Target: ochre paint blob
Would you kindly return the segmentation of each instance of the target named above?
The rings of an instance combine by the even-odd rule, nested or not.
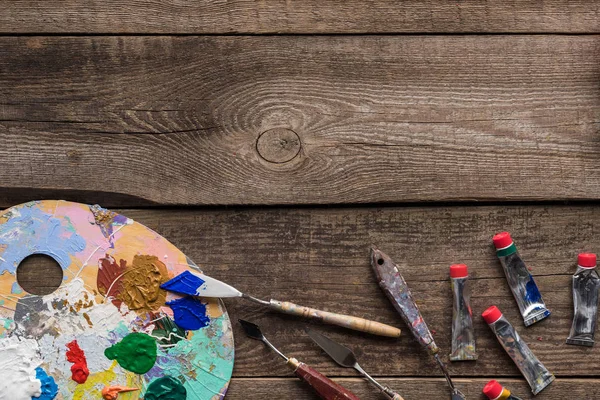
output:
[[[155,364],[157,356],[157,346],[154,338],[144,333],[132,333],[124,337],[122,341],[110,347],[105,350],[105,355],[108,359],[117,361],[121,367],[138,374],[144,374],[150,370]]]
[[[110,387],[104,387],[102,390],[102,397],[106,400],[117,400],[119,393],[135,391],[140,390],[136,388],[132,388],[121,386],[112,386]]]
[[[166,291],[160,288],[160,285],[169,279],[168,271],[165,265],[156,256],[144,255],[136,255],[133,260],[132,265],[127,267],[121,279],[122,287],[122,291],[118,297],[121,300],[132,310],[149,311],[153,311],[164,305],[166,298]]]
[[[210,320],[206,313],[206,306],[199,299],[192,297],[185,297],[165,303],[173,310],[175,322],[180,328],[187,330],[197,330],[210,324]]]
[[[36,377],[41,383],[41,396],[34,398],[37,400],[53,400],[56,396],[58,392],[58,387],[53,377],[49,376],[40,366],[36,370]]]
[[[85,355],[83,351],[79,346],[76,340],[75,340],[67,344],[68,349],[69,349],[66,353],[67,360],[73,364],[71,367],[72,379],[80,384],[85,383],[89,375],[89,371],[87,365],[87,361]]]
[[[177,380],[167,375],[166,377],[160,378],[152,382],[149,386],[144,398],[144,400],[186,400],[187,396],[187,392],[184,386]]]

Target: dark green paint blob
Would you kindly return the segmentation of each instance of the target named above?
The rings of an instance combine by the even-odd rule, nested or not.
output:
[[[107,358],[111,360],[117,360],[120,366],[129,371],[139,374],[144,374],[150,370],[155,364],[157,356],[157,346],[154,338],[144,333],[131,333],[121,340],[122,341],[106,349],[104,353]]]
[[[186,400],[187,394],[185,387],[177,380],[171,377],[167,376],[155,380],[150,384],[143,400]]]

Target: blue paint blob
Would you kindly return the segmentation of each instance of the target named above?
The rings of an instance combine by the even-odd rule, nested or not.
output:
[[[526,300],[531,303],[538,303],[542,302],[542,298],[538,288],[532,276],[530,278],[526,285]]]
[[[161,288],[168,291],[194,296],[198,296],[198,289],[206,282],[198,276],[188,271],[185,271],[172,279],[161,285]]]
[[[49,376],[42,368],[38,367],[36,370],[36,379],[40,380],[41,384],[41,395],[38,397],[32,397],[33,400],[53,400],[56,396],[58,392],[58,387],[53,377]]]
[[[173,309],[175,324],[185,330],[197,330],[206,326],[210,323],[210,319],[206,314],[206,305],[202,303],[199,299],[192,297],[186,297],[165,303]]]

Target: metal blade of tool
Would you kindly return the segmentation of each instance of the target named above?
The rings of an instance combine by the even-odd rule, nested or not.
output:
[[[347,368],[353,368],[356,366],[357,362],[355,355],[350,349],[340,344],[317,332],[310,329],[305,329],[310,338],[317,344],[337,363],[341,366]]]
[[[239,290],[221,281],[206,275],[198,275],[186,271],[162,285],[161,288],[173,292],[195,296],[227,298],[232,297],[241,297],[244,295]]]
[[[353,368],[374,385],[391,400],[404,400],[402,396],[388,387],[380,384],[380,383],[369,375],[358,363],[355,355],[352,350],[315,331],[309,329],[305,329],[310,338],[318,345],[337,363],[341,366],[347,368]]]

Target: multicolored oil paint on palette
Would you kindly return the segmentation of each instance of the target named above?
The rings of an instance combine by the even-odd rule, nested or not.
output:
[[[230,321],[221,301],[178,296],[160,288],[161,284],[188,270],[198,271],[197,267],[177,248],[152,230],[123,216],[99,207],[62,201],[42,201],[23,204],[0,213],[0,355],[0,400],[60,399],[157,400],[214,400],[224,397],[231,377],[234,359],[233,337]],[[56,292],[44,296],[31,295],[19,288],[15,271],[23,259],[32,254],[45,254],[55,259],[63,269],[64,282]]]

